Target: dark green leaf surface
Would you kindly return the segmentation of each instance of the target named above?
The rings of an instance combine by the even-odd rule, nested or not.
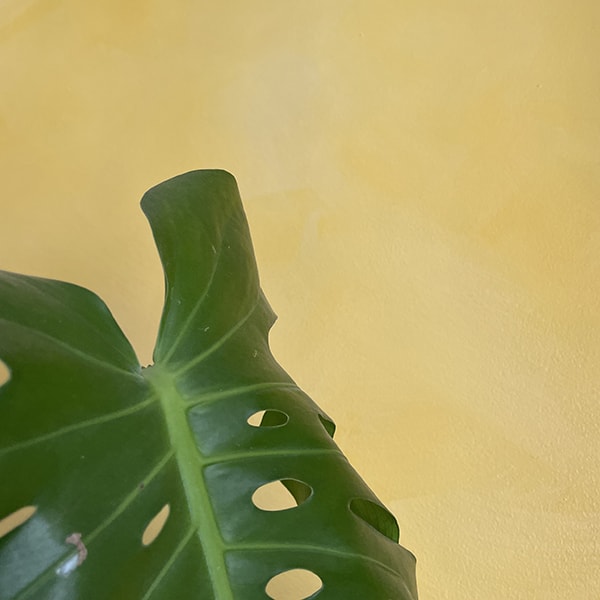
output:
[[[38,507],[35,516],[0,540],[0,599],[165,599],[266,600],[266,583],[280,572],[301,567],[319,575],[324,587],[310,598],[322,600],[416,600],[413,555],[397,544],[397,523],[347,462],[332,439],[333,423],[278,365],[269,351],[267,335],[275,318],[261,291],[247,224],[233,176],[221,171],[197,171],[176,177],[148,191],[142,202],[159,250],[166,278],[165,305],[152,366],[142,370],[133,351],[104,304],[92,293],[71,284],[0,272],[0,357],[12,371],[10,381],[0,388],[0,517],[28,505]],[[282,479],[299,504],[294,509],[263,511],[252,503],[252,494],[263,484]],[[170,504],[170,516],[154,543],[144,547],[140,539],[146,526],[165,504]],[[65,566],[76,551],[64,539],[79,531],[88,552],[86,560],[71,570]],[[261,428],[248,425],[247,418],[266,409]]]

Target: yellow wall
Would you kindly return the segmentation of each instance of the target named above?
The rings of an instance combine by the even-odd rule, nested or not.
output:
[[[203,2],[188,0],[10,0],[0,3],[0,268],[71,280],[96,290],[107,302],[147,363],[162,302],[162,276],[149,231],[137,203],[146,188],[190,168],[225,167],[237,176],[254,236],[264,288],[280,319],[271,336],[275,353],[289,373],[337,420],[339,443],[363,476],[400,519],[403,543],[417,555],[421,600],[595,600],[600,588],[600,408],[600,4],[595,0],[424,0]]]

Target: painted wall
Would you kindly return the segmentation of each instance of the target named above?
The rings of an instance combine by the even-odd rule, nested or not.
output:
[[[145,362],[149,361],[162,301],[162,277],[148,227],[136,203],[148,186],[193,168],[224,167],[237,176],[253,233],[264,288],[280,319],[271,336],[275,354],[298,383],[337,420],[340,445],[366,480],[399,517],[403,543],[417,555],[421,599],[596,600],[600,586],[600,366],[600,4],[594,0],[487,0],[407,0],[255,2],[6,0],[0,4],[0,268],[74,281],[95,290],[105,299]]]

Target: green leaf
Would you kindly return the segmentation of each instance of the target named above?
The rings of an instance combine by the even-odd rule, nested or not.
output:
[[[24,507],[37,507],[32,517],[0,539],[0,599],[168,599],[265,600],[267,583],[278,574],[293,569],[309,569],[322,580],[322,589],[309,597],[321,600],[415,600],[414,557],[398,544],[397,522],[360,478],[333,442],[334,423],[292,380],[270,354],[267,335],[275,317],[261,291],[247,223],[233,176],[221,171],[197,171],[178,176],[148,191],[141,202],[151,225],[164,268],[166,284],[165,304],[152,366],[144,368],[103,302],[94,294],[75,285],[0,271],[0,357],[11,373],[0,391],[0,518]],[[280,480],[295,499],[294,508],[276,511],[259,508],[252,499],[257,488]],[[168,520],[154,541],[146,546],[141,539],[147,526],[166,504],[169,508]],[[248,424],[249,417],[264,410],[261,423]]]

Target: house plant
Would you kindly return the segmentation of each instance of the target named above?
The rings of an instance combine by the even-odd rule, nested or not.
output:
[[[0,517],[25,509],[29,518],[0,539],[0,598],[77,598],[263,600],[268,597],[268,583],[283,572],[301,568],[317,575],[321,586],[309,597],[323,599],[416,600],[413,555],[398,544],[398,523],[356,473],[332,440],[335,427],[331,419],[300,389],[270,354],[267,335],[275,317],[262,292],[246,220],[234,178],[224,171],[192,171],[169,180],[146,192],[141,204],[152,228],[165,273],[165,303],[152,363],[144,369],[104,303],[93,292],[62,282],[0,271],[0,356],[11,376],[0,389]],[[294,497],[294,507],[269,511],[257,504],[256,491],[277,481]],[[151,543],[143,539],[149,524],[160,513],[169,517]]]

